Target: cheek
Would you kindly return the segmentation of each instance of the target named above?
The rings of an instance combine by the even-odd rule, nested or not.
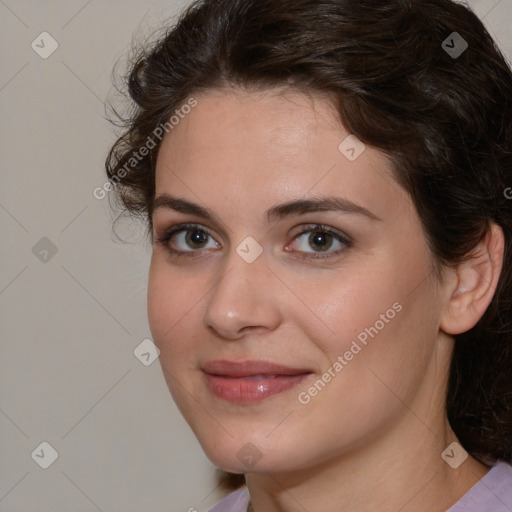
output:
[[[184,347],[190,347],[190,340],[183,336],[190,316],[194,314],[194,308],[200,300],[200,293],[195,294],[194,279],[186,278],[162,261],[162,258],[153,256],[149,273],[147,302],[148,308],[148,318],[153,340],[160,350],[163,357],[167,352],[179,350]]]
[[[198,318],[193,316],[201,296],[200,292],[193,294],[194,287],[190,278],[186,278],[178,272],[171,270],[170,266],[158,258],[153,257],[150,269],[148,283],[148,295],[147,299],[149,324],[154,343],[160,351],[159,359],[165,380],[175,403],[178,408],[186,418],[189,414],[189,408],[194,406],[189,401],[189,392],[193,392],[197,384],[195,380],[195,370],[192,366],[194,356],[197,352],[194,338],[198,323]],[[184,393],[185,388],[188,392]]]
[[[405,411],[403,403],[411,404],[425,376],[436,333],[436,325],[432,318],[425,318],[425,307],[429,307],[428,293],[406,297],[398,295],[395,288],[385,294],[368,294],[360,289],[357,298],[347,292],[332,294],[332,302],[324,301],[322,308],[332,310],[330,327],[336,332],[327,336],[321,334],[326,331],[315,328],[318,323],[302,324],[302,328],[311,342],[315,344],[321,361],[319,380],[297,390],[297,417],[302,418],[310,432],[322,431],[326,439],[330,440],[329,449],[339,448],[351,440],[365,440]],[[344,433],[344,439],[340,441],[340,432]]]
[[[346,356],[347,363],[367,372],[368,368],[381,369],[390,380],[401,381],[400,367],[408,363],[412,367],[424,363],[437,332],[436,313],[438,307],[429,276],[431,265],[423,252],[419,252],[413,257],[401,257],[397,254],[385,261],[376,258],[371,266],[366,265],[364,269],[352,266],[349,270],[340,269],[331,279],[318,281],[315,286],[311,286],[311,280],[305,281],[301,287],[296,289],[298,297],[302,298],[310,311],[305,310],[300,301],[294,301],[292,316],[308,339],[312,341],[323,354],[323,371],[335,362],[339,356]],[[363,378],[356,373],[354,378]]]
[[[360,335],[360,340],[364,342],[366,330],[376,325],[379,331],[384,330],[396,317],[403,295],[392,271],[388,268],[366,273],[340,270],[328,279],[324,279],[313,287],[310,282],[305,282],[301,289],[297,290],[297,295],[308,307],[309,313],[300,301],[296,301],[294,317],[311,339],[323,339],[322,346],[323,350],[330,353],[342,353],[350,348],[351,342]]]

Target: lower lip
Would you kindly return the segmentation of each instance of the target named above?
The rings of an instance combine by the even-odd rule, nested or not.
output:
[[[252,379],[248,378],[229,377],[205,374],[209,390],[215,395],[220,398],[235,403],[254,403],[291,389],[297,385],[312,374],[288,375],[281,375],[271,378]]]

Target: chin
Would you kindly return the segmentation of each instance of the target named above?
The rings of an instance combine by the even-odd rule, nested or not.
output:
[[[253,473],[291,471],[289,470],[300,469],[295,465],[300,461],[295,461],[290,458],[289,450],[282,446],[279,448],[270,447],[264,451],[257,448],[258,440],[244,442],[236,440],[230,439],[225,444],[213,442],[211,443],[201,443],[203,450],[210,461],[216,466],[225,471],[238,474]]]

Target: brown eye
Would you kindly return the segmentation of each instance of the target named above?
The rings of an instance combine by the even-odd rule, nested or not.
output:
[[[318,258],[327,258],[337,256],[352,245],[351,240],[340,233],[336,232],[329,228],[321,225],[315,225],[297,235],[294,239],[293,243],[295,247],[295,252],[301,252],[306,255],[303,257]]]
[[[311,247],[316,248],[321,251],[325,251],[331,247],[333,242],[333,236],[329,233],[324,232],[320,231],[316,231],[311,233],[308,239],[308,243],[309,243]]]
[[[196,229],[194,230],[190,230],[184,231],[187,233],[185,237],[185,241],[188,246],[195,249],[202,248],[207,240],[209,235],[203,230]]]
[[[204,249],[215,249],[220,248],[220,244],[215,241],[210,233],[204,228],[198,225],[192,224],[183,224],[174,226],[157,238],[156,242],[164,246],[172,255],[191,255]]]

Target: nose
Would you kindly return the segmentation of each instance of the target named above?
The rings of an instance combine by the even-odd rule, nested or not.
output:
[[[269,268],[263,254],[250,264],[244,261],[234,249],[227,263],[213,288],[204,313],[204,321],[208,328],[223,339],[234,340],[240,339],[248,331],[270,331],[275,329],[281,321],[281,311],[279,298],[283,293],[278,291],[279,281]]]

